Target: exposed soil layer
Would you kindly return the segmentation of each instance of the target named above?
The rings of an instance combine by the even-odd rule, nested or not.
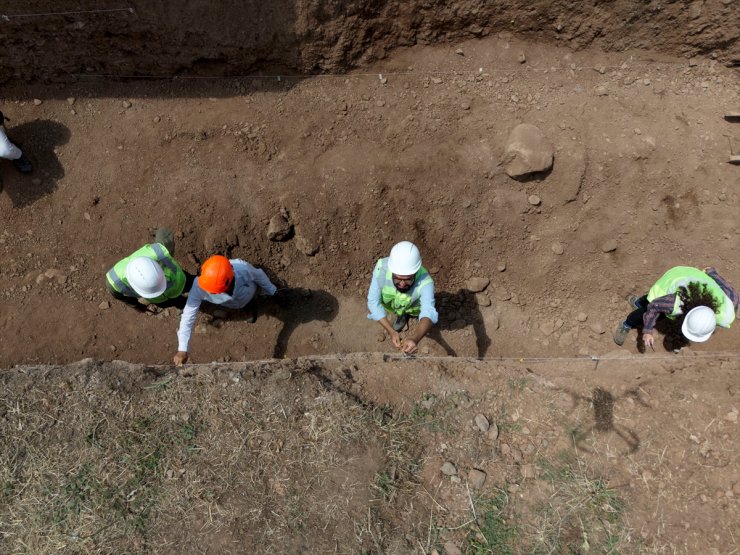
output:
[[[366,315],[365,298],[374,262],[402,238],[416,241],[435,280],[441,323],[421,347],[423,353],[475,356],[577,356],[615,350],[610,331],[629,313],[628,293],[643,294],[666,269],[676,265],[713,266],[736,287],[740,286],[737,167],[727,163],[731,150],[740,146],[740,127],[722,116],[736,107],[740,87],[737,72],[710,60],[695,64],[670,58],[649,62],[635,55],[564,50],[497,37],[442,47],[415,47],[357,75],[290,80],[229,80],[44,87],[11,91],[25,99],[2,104],[11,137],[21,143],[37,168],[32,176],[20,176],[9,162],[0,163],[1,278],[0,365],[70,362],[84,356],[145,362],[169,362],[176,349],[177,309],[143,315],[111,299],[104,287],[104,274],[114,263],[151,240],[156,226],[167,226],[176,234],[176,257],[190,273],[217,251],[265,267],[277,281],[292,287],[283,306],[264,301],[256,324],[203,313],[191,343],[193,361],[234,360],[344,352],[389,351],[392,347]],[[520,122],[535,124],[554,146],[555,164],[549,174],[518,182],[506,176],[501,165],[510,131]],[[267,239],[268,222],[282,211],[288,215],[295,233],[282,243]],[[737,350],[738,325],[692,349]],[[470,277],[490,279],[490,285],[479,295],[469,289]],[[623,350],[637,351],[634,332]],[[658,351],[675,347],[668,341]]]
[[[383,58],[394,48],[455,41],[505,32],[578,49],[593,46],[606,50],[651,49],[676,55],[714,54],[722,59],[737,58],[740,12],[731,0],[711,0],[707,2],[620,0],[616,2],[584,2],[537,0],[497,2],[468,0],[454,2],[385,0],[378,2],[285,0],[271,1],[158,1],[130,0],[122,6],[120,2],[65,2],[38,0],[29,5],[19,2],[5,3],[2,33],[4,48],[0,69],[0,80],[48,78],[69,81],[83,75],[239,75],[259,69],[282,68],[282,72],[339,72]],[[100,11],[62,15],[43,15],[87,10]]]

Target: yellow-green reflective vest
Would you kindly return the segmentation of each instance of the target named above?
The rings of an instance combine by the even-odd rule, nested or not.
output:
[[[381,286],[381,303],[389,312],[401,315],[418,316],[421,310],[420,299],[421,292],[424,287],[433,286],[433,281],[427,270],[422,266],[415,275],[415,281],[411,289],[406,294],[397,290],[393,282],[392,273],[388,267],[388,258],[378,259],[374,272],[374,279],[378,279]]]
[[[106,274],[106,278],[115,291],[127,297],[140,297],[130,286],[126,278],[126,268],[131,260],[138,257],[146,257],[154,260],[162,267],[167,284],[167,288],[162,295],[148,300],[153,303],[160,303],[178,297],[182,294],[186,281],[185,273],[163,245],[159,243],[146,244],[128,257],[121,260]]]
[[[696,268],[680,266],[670,269],[654,283],[648,292],[647,299],[650,302],[659,297],[676,293],[681,286],[686,287],[689,283],[694,282],[706,285],[708,290],[717,302],[718,310],[716,314],[717,325],[728,328],[735,318],[734,306],[732,302],[711,276]],[[668,317],[673,318],[682,313],[681,300],[677,294],[673,311]]]

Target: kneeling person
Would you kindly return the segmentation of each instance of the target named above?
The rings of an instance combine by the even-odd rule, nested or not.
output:
[[[189,342],[201,303],[205,301],[225,308],[242,309],[251,301],[259,287],[270,297],[277,292],[276,286],[271,283],[265,272],[240,259],[229,259],[220,255],[213,255],[202,264],[200,274],[195,280],[189,293],[187,302],[183,311],[177,335],[178,339],[178,351],[172,360],[178,366],[188,361]]]
[[[427,270],[422,267],[419,250],[412,242],[402,241],[393,247],[389,257],[380,259],[376,264],[368,294],[367,304],[369,312],[368,318],[377,321],[390,336],[394,346],[403,350],[404,353],[413,354],[418,351],[418,344],[438,320],[438,314],[435,307],[433,281]],[[419,318],[419,322],[412,334],[401,342],[399,333],[406,325],[409,317]],[[386,315],[386,311],[397,315],[392,326]]]
[[[138,299],[143,298],[152,303],[161,306],[176,306],[181,309],[185,303],[184,294],[192,283],[194,277],[183,270],[173,257],[174,251],[174,241],[170,232],[160,228],[156,233],[154,243],[145,245],[126,258],[119,261],[106,273],[106,287],[113,297],[144,311],[144,307],[139,304]]]

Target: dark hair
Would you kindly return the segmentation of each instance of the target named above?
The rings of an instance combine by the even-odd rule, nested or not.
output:
[[[693,309],[700,306],[705,306],[711,308],[713,312],[717,313],[719,308],[720,304],[709,290],[707,285],[697,282],[691,282],[684,286],[679,287],[677,294],[681,300],[682,304],[682,311],[684,316]]]

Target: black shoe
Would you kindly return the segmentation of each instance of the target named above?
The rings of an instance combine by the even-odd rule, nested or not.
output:
[[[33,166],[29,160],[22,154],[21,157],[12,161],[18,171],[25,174],[30,174],[33,170]]]
[[[404,329],[409,319],[408,315],[398,315],[395,320],[392,327],[393,327],[394,331],[399,332]]]

